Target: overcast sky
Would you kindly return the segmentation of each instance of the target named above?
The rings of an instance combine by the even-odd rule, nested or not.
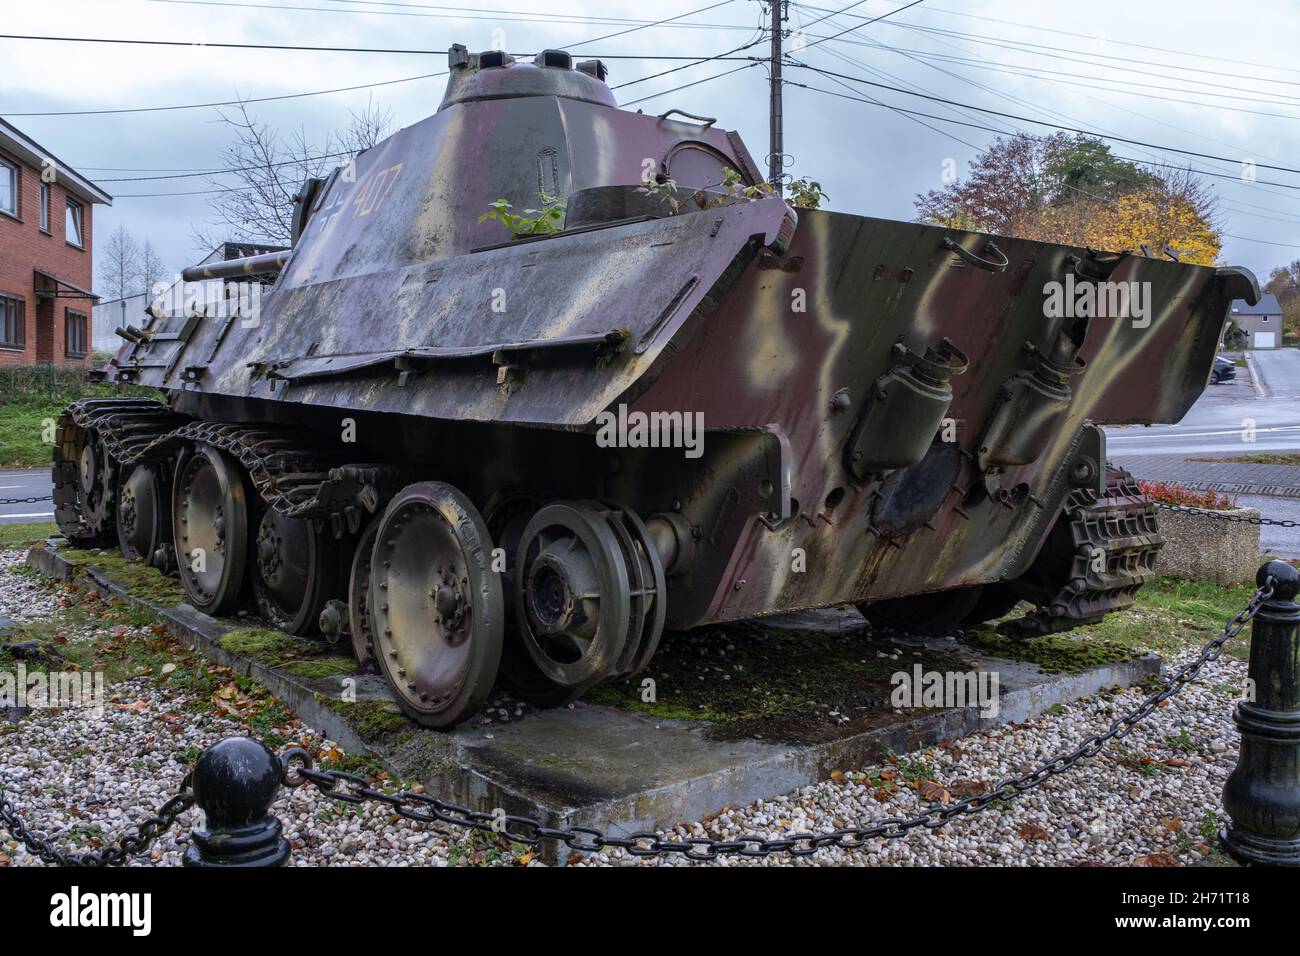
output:
[[[113,181],[210,169],[223,146],[224,131],[211,108],[101,115],[20,115],[43,112],[168,106],[288,94],[388,81],[446,70],[445,48],[458,41],[476,52],[502,42],[512,54],[566,47],[581,55],[637,55],[610,61],[612,86],[680,65],[653,56],[718,54],[753,40],[764,14],[757,0],[579,3],[574,0],[455,0],[382,3],[356,0],[4,0],[0,32],[37,35],[419,49],[427,54],[326,53],[0,40],[0,114],[116,197],[112,208],[97,207],[97,244],[120,224],[154,244],[170,269],[198,261],[190,226],[208,220],[207,195],[131,196],[210,189],[203,177]],[[1300,169],[1300,72],[1295,56],[1300,10],[1297,0],[1260,0],[1245,6],[1200,0],[1157,4],[1118,0],[931,0],[869,26],[863,20],[900,7],[907,0],[866,0],[815,24],[851,0],[812,0],[789,6],[787,51],[810,65],[979,107],[1218,157],[1212,160],[1113,142],[1119,155],[1194,165],[1213,173],[1225,229],[1224,261],[1252,268],[1263,282],[1272,266],[1300,257],[1300,173],[1266,169],[1265,164]],[[915,193],[940,186],[946,160],[959,169],[997,134],[792,86],[786,88],[786,148],[793,175],[820,179],[834,210],[911,220]],[[435,111],[446,79],[436,78],[259,104],[252,108],[258,120],[318,141],[373,97],[402,127]],[[767,152],[768,81],[764,67],[757,66],[637,104],[660,111],[673,107],[718,117],[720,126],[739,130],[759,162]],[[788,80],[980,126],[1047,132],[1044,127],[967,110],[789,67]],[[615,94],[625,104],[744,64],[715,61],[627,87]],[[676,22],[589,43],[583,42],[711,5]],[[1242,161],[1255,162],[1256,183],[1242,182]],[[856,25],[861,28],[828,43],[815,40]],[[766,54],[764,43],[744,53]]]

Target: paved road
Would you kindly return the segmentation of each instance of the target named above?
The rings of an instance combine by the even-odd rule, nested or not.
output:
[[[13,471],[0,471],[0,500],[48,496],[51,492],[51,472],[49,466],[44,468]],[[0,505],[0,524],[33,523],[53,520],[53,509],[50,500],[35,503]]]
[[[1259,509],[1262,517],[1282,520],[1286,519],[1300,521],[1300,498],[1283,498],[1272,496],[1258,496],[1238,495],[1235,500],[1239,506]],[[1260,547],[1263,553],[1279,557],[1294,558],[1300,557],[1300,528],[1282,528],[1265,525],[1261,527]]]
[[[1201,455],[1226,455],[1281,451],[1300,451],[1300,350],[1287,348],[1247,353],[1255,381],[1255,388],[1244,382],[1215,386],[1210,385],[1182,421],[1175,425],[1133,426],[1107,429],[1108,453],[1113,460],[1122,461],[1125,456],[1176,455],[1183,457]],[[1247,420],[1254,422],[1254,442],[1244,441]]]

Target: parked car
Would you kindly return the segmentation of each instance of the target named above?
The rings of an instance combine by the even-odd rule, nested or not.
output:
[[[1210,378],[1210,384],[1217,384],[1234,379],[1236,375],[1236,367],[1233,362],[1221,356],[1216,356]]]

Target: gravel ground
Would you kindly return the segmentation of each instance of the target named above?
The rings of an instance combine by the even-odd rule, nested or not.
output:
[[[1207,862],[1225,776],[1233,769],[1238,737],[1229,714],[1246,665],[1226,657],[1207,666],[1199,680],[1167,703],[1125,740],[1112,745],[1083,767],[1049,780],[1042,788],[936,831],[919,830],[904,839],[875,843],[858,850],[823,849],[808,857],[726,858],[713,864],[700,864],[673,856],[657,860],[630,857],[621,851],[578,857],[569,860],[580,865],[1192,865]],[[241,728],[240,722],[199,706],[205,702],[154,674],[122,680],[108,688],[109,703],[101,717],[83,710],[34,711],[0,736],[0,781],[22,814],[60,846],[85,848],[114,839],[172,795],[199,748]],[[736,809],[673,830],[681,837],[834,829],[858,821],[907,815],[987,789],[997,778],[1027,769],[1040,758],[1069,749],[1140,700],[1141,691],[1103,694],[1058,709],[1026,724],[1013,725],[902,756],[879,767],[838,771],[825,782],[764,803]],[[521,848],[498,847],[481,835],[451,840],[376,809],[343,806],[309,788],[282,794],[274,808],[294,849],[292,865],[542,865]],[[35,620],[56,614],[71,599],[67,593],[9,569],[22,560],[19,552],[0,552],[0,617]],[[183,816],[135,865],[179,865],[189,829],[201,818],[198,809]],[[275,731],[318,753],[334,746],[291,717]],[[0,866],[42,864],[0,829]]]

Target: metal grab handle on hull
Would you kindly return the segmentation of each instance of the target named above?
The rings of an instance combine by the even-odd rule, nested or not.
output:
[[[701,116],[689,113],[679,109],[672,109],[656,117],[661,121],[666,119],[671,115],[676,114],[703,123],[705,128],[709,128],[717,122],[716,118]]]
[[[944,237],[941,244],[944,248],[957,253],[961,258],[973,265],[994,273],[1000,273],[1007,268],[1009,261],[1005,254],[990,240],[984,245],[983,252],[996,257],[996,259],[985,259],[966,250],[949,237]]]

